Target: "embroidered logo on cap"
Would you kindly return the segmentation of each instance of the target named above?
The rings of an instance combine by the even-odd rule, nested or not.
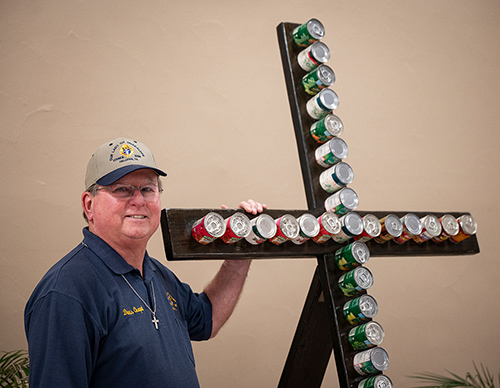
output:
[[[120,154],[126,157],[131,157],[134,152],[134,151],[128,144],[124,144],[120,149]]]

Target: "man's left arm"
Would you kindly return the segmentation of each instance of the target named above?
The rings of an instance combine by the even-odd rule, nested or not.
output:
[[[215,337],[220,329],[230,317],[236,305],[242,290],[251,264],[251,260],[225,260],[220,269],[211,282],[205,287],[204,291],[210,300],[212,305],[212,321],[213,321],[211,338]],[[251,200],[240,202],[239,207],[247,212],[253,214],[261,213],[267,206],[258,202]],[[225,205],[221,208],[227,208]]]

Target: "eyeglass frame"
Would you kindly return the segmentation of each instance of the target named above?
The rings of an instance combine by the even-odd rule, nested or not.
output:
[[[162,187],[158,185],[151,184],[138,187],[131,185],[119,183],[116,183],[111,185],[99,187],[95,189],[96,192],[102,190],[108,190],[112,196],[119,199],[130,200],[135,196],[135,191],[138,190],[144,200],[148,202],[155,200],[164,191]],[[121,197],[112,191],[115,186],[120,186],[133,189],[131,196],[129,191],[126,192],[130,194],[129,195]],[[154,194],[154,197],[150,198],[146,198],[141,189],[148,188],[156,188],[158,191],[154,191],[150,194]]]

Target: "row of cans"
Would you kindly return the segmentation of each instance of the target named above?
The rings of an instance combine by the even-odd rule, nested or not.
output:
[[[191,230],[192,235],[200,244],[208,244],[219,238],[227,244],[232,244],[243,239],[255,246],[269,240],[277,246],[289,240],[298,245],[310,239],[317,243],[323,243],[331,239],[339,243],[347,242],[351,237],[350,213],[345,216],[340,217],[333,212],[325,212],[319,217],[306,213],[297,218],[287,213],[276,219],[265,213],[259,215],[251,220],[247,215],[241,212],[237,212],[225,219],[219,214],[215,212],[210,212],[193,223]]]

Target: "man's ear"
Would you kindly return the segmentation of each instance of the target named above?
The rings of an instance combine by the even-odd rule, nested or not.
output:
[[[94,197],[88,192],[87,191],[82,194],[82,198],[81,198],[83,210],[86,215],[89,222],[90,223],[93,219],[93,201]]]

